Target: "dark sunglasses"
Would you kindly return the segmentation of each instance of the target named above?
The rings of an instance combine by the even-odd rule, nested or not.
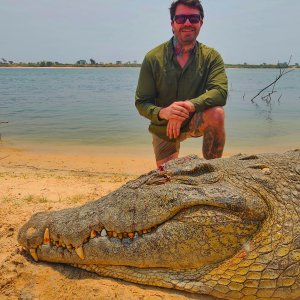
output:
[[[196,14],[188,15],[181,14],[179,15],[175,15],[173,19],[177,24],[184,24],[186,22],[187,18],[191,24],[196,24],[200,22],[200,20],[202,20],[200,15]]]

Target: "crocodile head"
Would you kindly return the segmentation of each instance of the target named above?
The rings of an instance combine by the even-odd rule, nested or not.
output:
[[[299,205],[295,199],[299,199],[299,151],[294,151],[281,155],[236,156],[231,158],[208,161],[190,156],[167,163],[163,169],[154,171],[140,177],[101,199],[76,208],[35,214],[20,230],[18,238],[20,244],[37,260],[72,264],[78,267],[104,275],[144,284],[174,288],[211,295],[228,299],[239,299],[250,296],[254,299],[258,299],[260,293],[280,298],[287,290],[291,298],[299,295],[299,248],[300,240],[299,231],[295,225],[299,218]],[[291,267],[294,274],[287,276],[282,270]]]

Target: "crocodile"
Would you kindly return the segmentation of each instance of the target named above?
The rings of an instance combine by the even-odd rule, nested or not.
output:
[[[125,185],[100,199],[78,207],[49,212],[36,213],[19,231],[18,240],[25,253],[29,252],[34,260],[69,264],[101,275],[120,279],[131,282],[180,290],[207,295],[223,299],[300,299],[300,165],[300,150],[294,150],[281,154],[234,155],[233,157],[210,160],[199,159],[195,154],[170,161],[160,168],[126,183]]]

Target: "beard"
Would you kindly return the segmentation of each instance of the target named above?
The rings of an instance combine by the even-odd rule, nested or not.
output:
[[[189,26],[181,28],[178,34],[177,38],[179,43],[185,46],[190,45],[194,45],[195,42],[199,32],[198,32],[192,27],[187,27]]]

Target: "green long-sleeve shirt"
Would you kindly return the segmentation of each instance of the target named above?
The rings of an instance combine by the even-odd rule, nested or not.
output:
[[[185,67],[183,69],[178,63],[173,48],[173,44],[172,39],[155,48],[146,54],[141,67],[135,98],[135,104],[140,114],[151,121],[149,128],[151,132],[167,140],[166,129],[168,121],[159,119],[158,115],[161,108],[166,107],[176,101],[190,100],[195,106],[197,112],[201,111],[214,106],[225,106],[227,97],[227,78],[223,61],[219,53],[215,50],[197,42]],[[181,132],[187,131],[190,118],[186,119],[181,128]]]

